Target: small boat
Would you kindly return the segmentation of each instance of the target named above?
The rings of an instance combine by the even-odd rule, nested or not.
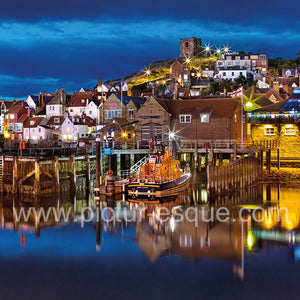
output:
[[[128,195],[145,195],[157,197],[164,197],[178,194],[178,192],[185,190],[191,177],[191,173],[187,169],[185,172],[180,169],[180,162],[172,158],[170,150],[166,150],[163,155],[161,151],[157,151],[150,155],[150,156],[146,163],[140,167],[138,171],[130,176],[130,181],[127,187]]]

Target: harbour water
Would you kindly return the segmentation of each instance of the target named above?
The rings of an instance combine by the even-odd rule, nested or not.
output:
[[[127,199],[121,196],[117,199],[107,198],[98,207],[92,196],[82,190],[73,195],[65,194],[40,199],[28,198],[15,199],[10,196],[5,196],[1,199],[0,262],[1,273],[0,277],[1,299],[194,299],[300,299],[300,212],[299,187],[271,185],[257,186],[229,197],[208,201],[204,182],[198,177],[194,181],[185,193],[165,199],[163,203],[139,203],[139,199]],[[63,209],[69,213],[68,220],[56,220],[52,213],[47,221],[38,220],[33,209],[27,221],[17,221],[13,211],[13,205],[19,214],[21,207],[34,207],[35,212],[45,208]],[[221,207],[229,212],[228,221],[216,220],[204,221],[206,217],[211,216]],[[189,220],[185,218],[180,222],[173,216],[176,210],[183,213],[190,211]],[[95,212],[99,209],[106,212],[97,220]],[[197,217],[197,225],[195,221],[196,212],[205,212]],[[163,206],[165,215],[161,215]],[[242,208],[244,213],[239,215]]]

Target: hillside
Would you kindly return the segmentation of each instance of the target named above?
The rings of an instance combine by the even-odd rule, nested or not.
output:
[[[166,60],[154,62],[137,72],[128,75],[123,79],[128,85],[130,87],[141,85],[147,82],[152,81],[161,80],[165,78],[170,72],[170,68],[171,64],[176,60],[174,59],[168,59]],[[178,58],[177,60],[182,63],[196,70],[196,71],[201,69],[201,67],[213,67],[214,62],[216,61],[217,57],[213,56],[205,58],[201,57],[194,57],[189,59],[191,60],[187,63],[185,58]],[[116,85],[120,84],[121,79],[115,79],[110,81],[105,82],[112,85]]]

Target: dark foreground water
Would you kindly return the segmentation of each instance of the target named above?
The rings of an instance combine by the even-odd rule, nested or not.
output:
[[[45,199],[15,199],[8,196],[1,200],[0,263],[0,299],[300,299],[300,232],[299,228],[300,210],[299,188],[270,186],[257,187],[229,198],[220,198],[208,204],[204,187],[199,183],[194,183],[186,194],[166,199],[163,204],[144,204],[144,209],[137,222],[125,222],[125,216],[129,217],[139,208],[137,199],[132,202],[123,201],[113,202],[113,198],[101,203],[101,209],[106,211],[103,216],[107,219],[118,216],[119,220],[97,222],[96,218],[82,226],[80,221],[91,216],[86,215],[81,216],[81,209],[88,206],[95,211],[96,205],[92,198],[82,193],[72,196],[66,195]],[[31,213],[27,222],[17,221],[12,212],[13,205],[20,211],[21,207],[33,207],[37,210],[50,207],[61,208],[70,212],[69,220],[57,222],[51,213],[48,221],[38,221],[35,215]],[[206,213],[199,217],[197,226],[191,221],[174,222],[174,212],[179,210],[183,212],[196,207]],[[231,214],[226,222],[216,220],[208,222],[203,221],[204,216],[212,216],[211,208],[217,209],[222,206],[227,207]],[[243,223],[238,217],[241,208],[247,209],[248,221]],[[171,211],[169,219],[158,213],[162,206]],[[284,211],[269,210],[284,207],[288,208],[289,214]],[[190,219],[195,219],[196,210],[190,210]],[[262,215],[264,210],[266,216],[262,222],[257,221]],[[107,207],[120,209],[113,213]]]

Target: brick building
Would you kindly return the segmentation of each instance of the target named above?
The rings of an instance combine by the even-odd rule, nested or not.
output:
[[[122,118],[126,119],[130,122],[134,120],[135,116],[135,115],[140,107],[145,101],[144,99],[137,97],[125,96],[121,97],[121,95],[115,94],[111,94],[108,98],[104,103],[103,108],[104,109],[103,113],[101,108],[100,114],[100,118],[102,122],[106,123],[115,118]],[[121,101],[122,98],[122,103]]]
[[[182,64],[176,59],[172,65],[171,63],[170,70],[170,77],[171,79],[175,79],[177,81],[182,85],[189,84],[191,79],[190,68]]]
[[[240,139],[241,131],[241,113],[240,98],[214,98],[212,99],[196,99],[174,100],[169,100],[157,99],[157,100],[165,110],[169,112],[171,116],[170,125],[170,129],[178,134],[178,138],[189,140],[196,139]],[[247,127],[245,123],[244,130],[244,138],[247,134]]]

